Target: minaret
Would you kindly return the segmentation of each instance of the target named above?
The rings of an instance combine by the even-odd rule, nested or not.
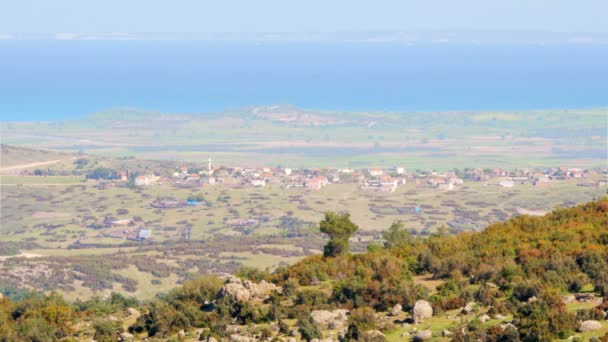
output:
[[[212,173],[212,166],[211,164],[212,160],[210,156],[208,159],[208,174],[211,175]]]

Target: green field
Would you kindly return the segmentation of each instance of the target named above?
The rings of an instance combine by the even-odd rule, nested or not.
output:
[[[200,162],[212,155],[218,164],[252,166],[331,167],[401,166],[411,169],[442,169],[472,167],[530,167],[568,165],[575,167],[605,166],[607,114],[605,108],[591,109],[547,110],[502,112],[492,111],[409,113],[375,112],[336,112],[277,107],[247,108],[225,112],[191,115],[163,114],[132,110],[111,110],[79,120],[49,123],[2,123],[3,143],[93,154],[113,157],[134,156],[140,159],[173,160]]]

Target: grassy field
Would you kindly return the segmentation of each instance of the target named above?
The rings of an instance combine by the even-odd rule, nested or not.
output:
[[[328,167],[403,166],[411,169],[422,168],[507,167],[552,166],[565,164],[584,167],[605,166],[607,117],[605,108],[585,109],[496,112],[391,113],[383,112],[346,113],[298,109],[291,107],[263,107],[196,115],[167,115],[128,110],[115,110],[93,115],[82,120],[50,123],[2,123],[3,143],[45,147],[51,149],[116,157],[135,156],[141,159],[203,161],[211,154],[218,163],[227,165],[272,166],[279,164],[294,167]]]
[[[367,244],[379,241],[381,232],[397,220],[403,221],[406,227],[416,234],[431,234],[440,226],[456,225],[457,229],[479,229],[488,224],[517,215],[519,209],[547,211],[559,206],[569,206],[601,196],[606,190],[578,186],[576,180],[554,182],[550,188],[541,188],[526,184],[504,189],[496,186],[498,179],[487,182],[467,182],[453,191],[443,192],[409,183],[393,193],[366,192],[351,184],[329,185],[318,191],[286,189],[274,184],[264,188],[209,186],[193,189],[178,189],[168,185],[159,185],[136,189],[122,188],[98,189],[73,176],[60,177],[4,176],[0,185],[2,208],[1,226],[2,242],[23,245],[28,243],[36,245],[21,250],[31,257],[15,264],[24,272],[35,263],[41,272],[62,263],[78,263],[81,258],[105,258],[109,260],[126,260],[118,268],[107,272],[136,279],[136,294],[145,298],[174,286],[188,274],[233,269],[241,265],[272,269],[282,264],[291,264],[306,255],[320,252],[325,241],[315,227],[325,211],[348,211],[361,229],[353,241],[354,250],[364,250]],[[156,209],[149,205],[158,198],[173,198],[184,201],[188,196],[201,194],[211,204],[169,209]],[[124,230],[135,230],[142,228],[151,229],[153,238],[145,244],[111,236]],[[82,298],[96,293],[107,294],[109,290],[95,291],[76,282],[62,291],[66,296]],[[154,278],[147,267],[134,271],[131,267],[142,262],[142,256],[150,263],[162,263],[170,266],[165,275]],[[253,219],[259,222],[244,230],[229,224],[235,219]],[[113,227],[104,221],[137,218],[129,227]],[[423,207],[421,214],[400,213],[392,208]],[[281,224],[285,216],[296,220],[298,226],[289,228]],[[113,290],[125,292],[120,284],[114,284]],[[192,232],[190,242],[184,236],[188,229]],[[176,245],[184,244],[174,253],[169,251]],[[300,237],[289,237],[293,232],[293,228]],[[463,220],[471,225],[458,225]],[[374,207],[386,208],[377,212]]]

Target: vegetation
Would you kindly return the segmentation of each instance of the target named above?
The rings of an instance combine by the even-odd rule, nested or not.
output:
[[[333,257],[345,254],[349,251],[349,240],[354,233],[358,230],[358,226],[351,222],[349,213],[342,214],[338,214],[330,212],[325,213],[325,219],[320,224],[320,231],[325,234],[326,234],[331,238],[324,248],[324,257]]]
[[[374,328],[388,332],[395,329],[394,325],[380,324],[375,317],[399,303],[409,312],[416,300],[427,299],[431,304],[437,317],[447,311],[462,308],[465,303],[476,302],[473,312],[483,310],[490,315],[512,316],[512,327],[501,328],[498,321],[485,324],[475,316],[464,314],[448,326],[456,340],[521,341],[549,341],[574,335],[581,320],[594,319],[603,320],[608,308],[608,301],[588,309],[572,312],[562,299],[563,295],[587,288],[599,296],[608,296],[608,279],[605,271],[608,267],[608,197],[575,207],[557,210],[543,217],[521,216],[502,223],[496,223],[477,233],[463,233],[453,236],[433,235],[427,238],[412,238],[399,233],[402,229],[397,223],[383,235],[390,239],[383,249],[360,254],[336,253],[325,256],[312,256],[290,267],[282,268],[272,274],[243,268],[238,275],[258,281],[267,279],[284,288],[283,292],[273,294],[261,302],[239,301],[229,296],[218,296],[223,282],[214,276],[187,281],[183,286],[140,306],[142,314],[128,329],[142,336],[168,337],[183,329],[188,331],[195,327],[205,328],[205,336],[226,336],[228,324],[257,326],[277,321],[283,334],[290,329],[285,320],[295,319],[295,327],[305,341],[322,336],[325,328],[319,326],[308,313],[312,310],[342,308],[351,309],[344,338],[348,340],[361,340],[370,336],[375,340],[383,336],[369,334]],[[56,340],[79,333],[73,329],[77,321],[87,320],[93,322],[91,334],[100,340],[114,338],[121,330],[120,325],[102,319],[109,311],[114,312],[139,303],[117,294],[106,301],[69,304],[55,294],[45,295],[31,295],[15,301],[4,298],[0,300],[0,335],[7,341],[37,341]],[[356,229],[347,215],[327,213],[319,228],[335,239],[343,239]],[[426,275],[442,282],[433,292],[415,282],[414,276]],[[262,329],[252,333],[258,336],[271,336],[272,332]]]

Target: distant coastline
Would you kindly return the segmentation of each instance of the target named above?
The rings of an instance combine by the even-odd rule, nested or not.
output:
[[[605,81],[608,77],[608,46],[598,45],[528,45],[508,46],[435,44],[425,45],[351,43],[347,44],[255,43],[184,41],[0,41],[0,74],[4,75],[0,87],[0,116],[3,121],[62,120],[81,117],[107,108],[128,107],[180,113],[218,112],[228,108],[238,108],[254,104],[291,103],[302,107],[341,111],[430,111],[494,109],[501,110],[521,110],[541,108],[603,108],[608,106],[605,91]]]

